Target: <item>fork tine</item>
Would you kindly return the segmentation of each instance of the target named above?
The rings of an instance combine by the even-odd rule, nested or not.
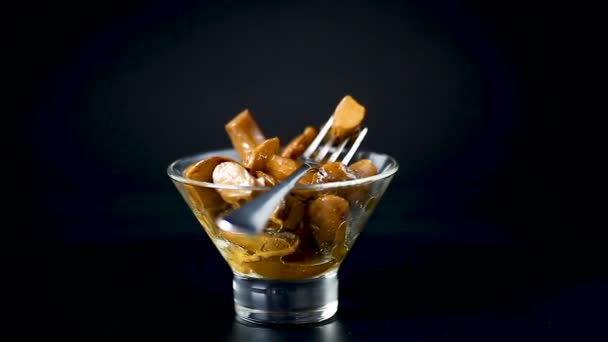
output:
[[[346,146],[350,139],[344,139],[344,140],[336,149],[332,154],[328,160],[328,162],[335,162]]]
[[[308,147],[304,152],[302,156],[307,159],[312,155],[312,154],[318,147],[327,133],[331,127],[333,123],[333,115],[324,125],[321,129],[318,134]]]
[[[315,157],[315,161],[318,162],[322,162],[325,157],[329,151],[335,139],[334,137],[330,137],[330,138],[326,143],[321,149]]]
[[[346,156],[342,159],[342,163],[345,165],[349,165],[348,164],[356,152],[364,138],[367,133],[368,129],[366,126],[364,129],[362,129],[356,138],[349,150]]]

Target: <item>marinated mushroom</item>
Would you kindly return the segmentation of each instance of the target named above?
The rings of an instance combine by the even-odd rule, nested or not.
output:
[[[286,178],[297,169],[300,165],[298,161],[277,155],[273,155],[266,163],[264,171],[265,172],[280,181]]]
[[[348,137],[358,130],[365,117],[366,111],[365,107],[360,104],[348,94],[340,102],[337,106],[333,115],[333,123],[331,128],[331,132],[334,137],[340,139]]]
[[[219,164],[214,168],[212,176],[214,184],[218,184],[250,187],[256,185],[256,180],[243,166],[235,162],[224,162]],[[230,189],[216,189],[219,194],[226,202],[236,206],[252,198],[252,190]]]
[[[313,230],[313,233],[318,245],[321,249],[330,247],[336,243],[343,242],[345,238],[345,230],[347,222],[347,217],[349,210],[349,204],[347,200],[339,196],[329,194],[320,197],[312,201],[309,207],[309,215]]]
[[[268,232],[255,236],[233,233],[222,231],[220,234],[221,237],[244,250],[240,257],[241,261],[247,262],[258,261],[261,259],[292,254],[298,248],[299,242],[299,237],[295,234],[288,232]]]
[[[257,184],[261,186],[271,187],[275,185],[276,185],[277,181],[276,178],[273,177],[266,173],[262,171],[256,171],[255,174]]]
[[[348,199],[351,205],[364,206],[369,199],[369,184],[362,184],[358,185],[352,186],[343,190],[343,196]],[[377,169],[369,159],[362,159],[358,161],[351,164],[348,168],[358,179],[373,176],[379,173]]]
[[[281,153],[281,156],[287,158],[294,159],[294,160],[298,159],[301,155],[313,141],[317,134],[317,129],[311,126],[307,126],[301,134],[292,139],[289,144],[285,147]]]
[[[340,162],[330,162],[332,163],[327,163],[317,168],[312,169],[299,179],[297,185],[306,185],[317,184],[341,181],[356,179],[356,177],[345,165]],[[293,190],[293,193],[302,199],[309,199],[320,194],[319,190]]]
[[[225,125],[225,129],[231,141],[233,146],[241,160],[245,161],[252,150],[258,145],[265,141],[264,135],[252,116],[249,110],[245,109],[232,119]]]
[[[348,169],[358,178],[363,178],[372,176],[377,174],[378,172],[377,168],[374,165],[371,160],[367,159],[362,159],[355,162],[348,166]]]
[[[306,209],[306,205],[300,200],[293,196],[289,196],[286,201],[286,208],[287,214],[285,219],[283,223],[284,228],[291,230],[296,230],[302,224]]]
[[[297,185],[299,186],[303,186],[316,184],[316,180],[318,168],[313,168],[306,173],[298,180]],[[305,201],[313,198],[319,194],[319,190],[311,190],[293,189],[292,194],[296,196],[300,199]]]
[[[270,157],[277,154],[280,146],[280,142],[279,138],[275,137],[274,138],[268,139],[264,141],[254,148],[249,154],[245,163],[245,167],[253,172],[260,171],[264,170],[266,164]]]
[[[330,162],[332,163],[327,163],[319,167],[317,172],[315,173],[314,184],[342,181],[356,179],[356,175],[349,170],[345,165],[340,162]]]
[[[318,170],[318,168],[313,168],[308,171],[298,180],[297,184],[300,185],[308,185],[315,184],[316,176],[317,178],[316,174]]]
[[[219,156],[215,156],[200,161],[191,165],[184,170],[183,175],[186,178],[202,182],[213,182],[213,170],[220,164],[226,162],[233,162],[233,160],[231,159]],[[214,189],[198,186],[186,185],[186,188],[193,204],[201,209],[219,209],[224,208],[226,204],[220,195]]]

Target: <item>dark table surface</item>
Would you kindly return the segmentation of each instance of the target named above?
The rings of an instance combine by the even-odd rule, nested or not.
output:
[[[89,208],[88,215],[78,214],[90,204],[69,196],[50,198],[48,210],[53,219],[37,231],[45,238],[29,246],[8,246],[9,253],[4,279],[10,315],[7,327],[17,329],[22,336],[32,335],[66,337],[144,338],[161,336],[170,338],[191,337],[206,341],[249,341],[308,340],[323,341],[400,339],[418,341],[478,340],[482,341],[601,340],[606,336],[605,327],[608,281],[596,251],[585,251],[579,247],[519,240],[507,231],[486,228],[484,222],[464,217],[450,217],[440,220],[431,216],[403,221],[393,192],[388,192],[340,270],[340,304],[337,316],[325,324],[289,327],[253,326],[236,321],[232,305],[231,272],[177,194],[155,196],[148,194],[116,198],[109,204]],[[153,205],[167,210],[150,210]]]

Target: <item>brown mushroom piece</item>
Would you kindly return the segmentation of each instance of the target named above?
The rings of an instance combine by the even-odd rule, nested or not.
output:
[[[316,178],[316,174],[319,168],[312,168],[305,173],[296,183],[298,187],[301,186],[311,185],[315,184]],[[291,194],[299,198],[300,200],[305,201],[311,199],[319,194],[319,190],[307,190],[295,189],[291,191]]]
[[[226,204],[220,195],[213,189],[200,186],[189,185],[185,185],[192,204],[200,210],[204,209],[208,210],[215,209],[223,209],[226,205]],[[214,156],[200,161],[189,166],[184,170],[183,175],[186,178],[202,182],[213,182],[213,170],[220,164],[226,162],[233,162],[233,160],[229,158],[218,156]]]
[[[277,232],[273,231],[265,232],[259,235],[250,235],[233,233],[221,230],[220,235],[225,241],[242,249],[244,253],[238,255],[240,261],[245,262],[259,261],[261,259],[268,258],[276,256],[280,257],[294,253],[297,249],[299,244],[299,239],[297,235],[289,232]]]
[[[313,168],[309,170],[298,180],[297,185],[308,185],[315,184],[316,174],[318,170],[318,168]]]
[[[257,186],[258,185],[260,186],[271,187],[277,184],[277,179],[272,176],[262,171],[256,171],[255,174]]]
[[[254,148],[266,140],[261,130],[253,118],[249,110],[247,109],[238,114],[225,125],[225,129],[229,137],[236,152],[242,161],[246,161],[249,154]]]
[[[277,206],[274,210],[270,217],[266,227],[268,229],[273,229],[275,230],[284,228],[284,220],[283,220],[286,216],[286,201],[284,198]]]
[[[264,171],[268,174],[274,177],[279,181],[280,181],[286,178],[297,169],[300,165],[297,161],[277,155],[273,155],[271,158],[267,160]]]
[[[333,247],[344,243],[347,223],[347,218],[349,211],[349,202],[342,197],[330,194],[319,197],[311,202],[308,211],[315,239],[320,249],[327,250]]]
[[[343,164],[340,162],[330,162],[332,163],[327,163],[319,167],[315,175],[314,183],[316,184],[342,181],[356,179],[356,175]]]
[[[268,139],[264,141],[254,148],[248,155],[246,160],[244,164],[251,172],[260,171],[264,170],[266,163],[269,159],[273,155],[277,154],[280,146],[280,142],[279,138],[275,137],[274,138]]]
[[[362,159],[355,162],[348,166],[351,172],[358,178],[363,178],[373,176],[379,172],[370,159]]]
[[[308,185],[342,181],[356,179],[356,177],[345,165],[340,162],[333,162],[324,164],[317,168],[312,169],[299,179],[297,183],[299,185]],[[293,190],[292,193],[304,200],[309,199],[319,194],[319,190]],[[331,192],[331,190],[325,191],[321,190],[321,193]]]
[[[267,226],[269,228],[279,229],[283,227],[283,222],[282,217],[284,216],[285,206],[285,200],[282,200],[274,211],[269,219],[269,222]],[[262,171],[257,171],[254,173],[255,177],[255,181],[257,186],[268,187],[273,187],[278,182],[275,178]],[[259,191],[254,191],[253,194],[254,197],[261,192]]]
[[[287,214],[283,222],[284,228],[291,230],[295,230],[300,227],[300,225],[304,217],[306,210],[306,205],[300,200],[294,196],[288,196],[286,199],[286,208]]]
[[[212,177],[215,184],[242,186],[250,187],[256,185],[255,178],[249,173],[245,167],[235,162],[225,162],[216,166],[213,171]],[[234,206],[239,206],[252,198],[252,190],[221,189],[217,189],[217,191],[224,201],[233,205]]]
[[[338,139],[346,138],[358,130],[365,117],[366,112],[366,108],[359,103],[349,95],[346,95],[337,106],[333,115],[333,121],[331,129],[331,134]]]
[[[288,145],[284,148],[280,155],[283,157],[293,159],[295,160],[298,159],[311,143],[317,135],[317,130],[311,126],[307,126],[303,132],[291,140]]]
[[[348,187],[347,189],[344,189],[342,195],[350,201],[351,206],[357,206],[364,207],[370,199],[369,196],[369,184],[362,184]],[[379,172],[370,159],[362,159],[351,164],[348,168],[359,179],[376,175]]]

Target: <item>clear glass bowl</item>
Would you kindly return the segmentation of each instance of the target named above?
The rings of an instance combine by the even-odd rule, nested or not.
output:
[[[236,312],[239,317],[248,321],[260,323],[306,323],[323,321],[336,313],[338,305],[338,288],[337,271],[354,244],[399,167],[397,161],[388,155],[360,150],[354,160],[366,158],[371,160],[378,170],[378,174],[367,178],[294,187],[285,205],[276,212],[289,206],[293,210],[293,203],[297,204],[300,214],[271,220],[266,231],[258,236],[241,235],[220,230],[215,220],[234,208],[222,200],[218,192],[239,192],[252,197],[270,188],[258,187],[230,186],[197,181],[183,177],[184,170],[195,162],[214,156],[219,156],[239,160],[232,148],[212,151],[178,159],[168,167],[168,175],[202,226],[230,267],[234,275],[233,285]]]

